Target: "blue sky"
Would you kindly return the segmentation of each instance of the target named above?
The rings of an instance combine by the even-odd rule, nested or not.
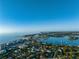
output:
[[[79,22],[79,0],[0,0],[0,33],[16,32],[27,32],[42,31],[75,31],[77,30],[78,32],[79,28],[78,24]]]

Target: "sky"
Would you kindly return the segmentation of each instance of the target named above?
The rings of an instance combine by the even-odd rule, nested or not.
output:
[[[79,31],[79,0],[0,0],[0,33],[5,33],[20,32],[31,32],[46,31]]]

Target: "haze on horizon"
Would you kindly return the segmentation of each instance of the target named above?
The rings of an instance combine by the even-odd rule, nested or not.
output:
[[[2,33],[6,33],[21,32],[31,32],[46,31],[79,31],[79,0],[0,0],[0,31],[1,35]]]

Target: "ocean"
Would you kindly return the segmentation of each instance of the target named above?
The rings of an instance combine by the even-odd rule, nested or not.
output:
[[[17,40],[17,35],[15,34],[0,34],[0,43],[6,43],[12,41]]]
[[[33,34],[33,32],[29,32],[31,33],[14,33],[4,34],[0,34],[0,43],[4,43],[11,42],[18,39],[22,36],[26,34]]]
[[[53,44],[60,45],[64,45],[77,46],[79,45],[79,39],[77,40],[69,40],[66,38],[61,37],[57,38],[51,37],[49,38],[44,40],[41,42],[45,42],[49,44]],[[0,34],[0,44],[3,43],[11,42],[15,40],[18,40],[19,37],[23,35],[24,34]]]

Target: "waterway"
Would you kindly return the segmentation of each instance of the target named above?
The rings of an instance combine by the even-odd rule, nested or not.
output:
[[[68,39],[64,37],[54,38],[56,37],[52,37],[48,38],[42,41],[42,42],[50,44],[60,45],[64,45],[77,46],[79,45],[79,39],[77,40],[68,40]],[[0,44],[3,43],[12,42],[10,41],[18,40],[18,36],[21,36],[23,34],[4,34],[0,35]]]

